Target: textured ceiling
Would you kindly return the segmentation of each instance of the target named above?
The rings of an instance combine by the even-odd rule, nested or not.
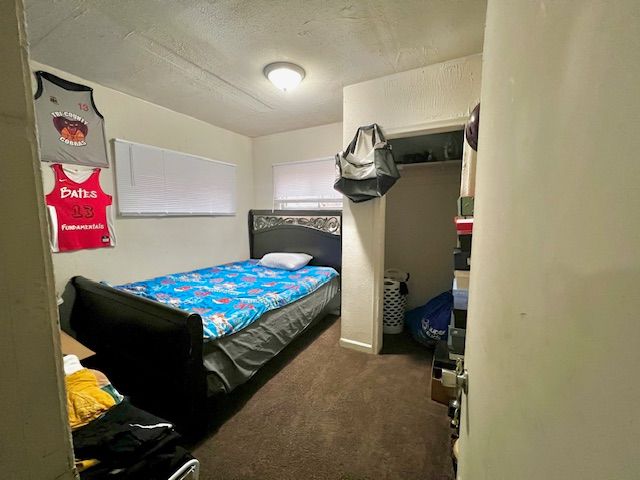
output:
[[[28,29],[32,58],[87,79],[245,135],[255,136],[340,121],[342,117],[342,86],[479,52],[482,48],[486,0],[109,0],[26,0]],[[274,61],[292,61],[304,67],[308,75],[295,91],[284,93],[272,86],[262,74],[263,66]]]

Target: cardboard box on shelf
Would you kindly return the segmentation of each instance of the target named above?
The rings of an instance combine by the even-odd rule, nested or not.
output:
[[[465,350],[465,346],[466,330],[461,328],[449,328],[449,343],[450,351],[455,354],[464,354]]]
[[[461,196],[458,200],[458,212],[459,216],[469,217],[474,215],[474,197],[470,196]]]
[[[454,320],[453,321],[453,327],[456,328],[466,329],[467,321],[467,310],[454,308],[453,313]]]
[[[467,252],[471,255],[472,247],[472,234],[466,234],[464,235],[458,235],[458,241],[459,247],[463,252]]]
[[[456,230],[458,235],[469,235],[473,233],[474,217],[458,217],[460,216],[454,218],[454,222],[456,226]]]
[[[455,388],[443,386],[441,380],[432,377],[431,382],[431,399],[446,406],[449,406],[449,401],[455,398],[456,396]]]
[[[470,271],[460,270],[454,270],[454,276],[456,283],[457,288],[467,290],[469,289]]]
[[[464,251],[457,247],[454,251],[454,270],[470,270],[471,260],[470,252]]]

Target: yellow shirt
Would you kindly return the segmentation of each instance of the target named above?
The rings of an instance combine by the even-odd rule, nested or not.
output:
[[[67,405],[70,425],[73,430],[87,424],[100,416],[110,408],[116,404],[115,399],[100,388],[96,375],[91,371],[87,369],[83,369],[65,377],[67,396]]]

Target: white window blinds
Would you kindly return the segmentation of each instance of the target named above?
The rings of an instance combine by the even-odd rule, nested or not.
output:
[[[234,215],[236,207],[236,169],[235,165],[225,163],[174,151],[115,139],[115,157],[118,211],[122,215],[128,216],[143,215],[172,215],[176,216],[197,215]]]
[[[335,177],[335,160],[330,158],[316,160],[278,164],[273,165],[273,176],[274,208],[281,209],[331,209],[342,208],[342,195],[333,188]]]

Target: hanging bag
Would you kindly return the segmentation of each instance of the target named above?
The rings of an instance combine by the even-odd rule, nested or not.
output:
[[[383,196],[400,177],[391,149],[377,124],[359,127],[355,136],[346,149],[336,155],[336,180],[333,187],[356,203]]]

